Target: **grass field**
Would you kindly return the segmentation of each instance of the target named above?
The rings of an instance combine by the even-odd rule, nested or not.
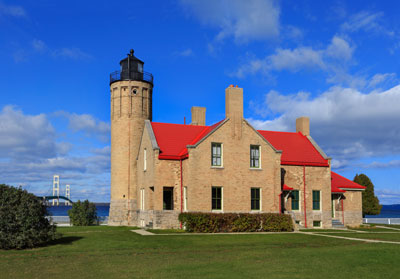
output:
[[[47,246],[31,250],[17,251],[0,251],[0,278],[176,278],[397,278],[400,273],[400,245],[379,243],[368,243],[331,238],[321,236],[295,233],[277,234],[229,235],[164,235],[142,236],[129,231],[133,228],[97,226],[99,227],[77,227],[57,228],[64,236]],[[400,234],[394,234],[362,233],[343,233],[343,236],[352,237],[400,241]]]

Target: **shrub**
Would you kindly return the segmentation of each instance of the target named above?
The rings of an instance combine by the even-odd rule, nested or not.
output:
[[[94,203],[91,203],[87,200],[86,200],[82,202],[79,200],[77,202],[73,203],[72,207],[69,211],[68,209],[68,214],[70,218],[70,222],[75,226],[87,226],[96,224],[97,218],[97,210]]]
[[[199,213],[196,212],[192,213],[181,213],[179,216],[179,220],[184,226],[187,232],[192,232],[215,233],[220,232],[268,232],[293,231],[293,222],[291,216],[286,214],[266,213],[253,214],[249,213]]]
[[[4,184],[0,184],[0,249],[20,249],[37,247],[56,237],[55,226],[51,225],[49,221],[46,217],[47,213],[47,208],[38,197],[22,189],[9,186]]]

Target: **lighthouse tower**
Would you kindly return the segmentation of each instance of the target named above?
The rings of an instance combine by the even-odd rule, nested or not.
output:
[[[152,100],[153,78],[152,74],[143,71],[144,62],[134,56],[134,51],[132,49],[126,58],[120,61],[120,70],[110,74],[111,108],[111,199],[108,225],[136,225],[137,219],[136,211],[138,210],[137,191],[137,165],[136,160],[138,153],[141,136],[145,125],[145,120],[152,120]]]

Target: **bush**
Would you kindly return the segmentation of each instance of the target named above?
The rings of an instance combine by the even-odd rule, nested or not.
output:
[[[97,210],[94,203],[91,203],[87,200],[86,200],[82,202],[79,200],[77,202],[73,203],[72,207],[69,211],[68,209],[68,214],[70,218],[70,222],[75,226],[87,226],[96,224],[97,218]]]
[[[247,213],[181,213],[179,216],[179,220],[185,227],[186,231],[191,232],[213,233],[222,232],[272,232],[293,231],[293,222],[291,216],[286,214],[264,213],[255,214]]]
[[[37,247],[56,237],[55,226],[51,225],[49,221],[45,216],[47,216],[47,208],[38,197],[22,189],[9,186],[4,184],[0,184],[0,249],[20,249]]]

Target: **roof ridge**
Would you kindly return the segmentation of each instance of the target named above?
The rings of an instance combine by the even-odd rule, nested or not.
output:
[[[188,127],[211,127],[209,126],[197,125],[185,124],[173,123],[159,122],[155,122],[151,121],[152,125],[153,123],[156,124],[160,124],[175,125],[183,126]]]

